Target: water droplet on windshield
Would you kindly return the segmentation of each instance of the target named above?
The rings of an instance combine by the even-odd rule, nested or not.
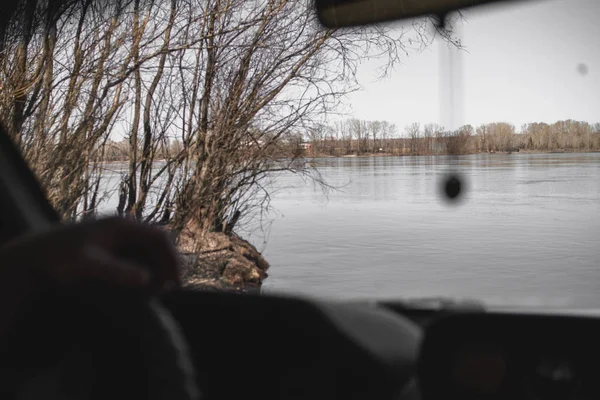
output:
[[[460,195],[461,191],[461,182],[457,177],[453,176],[446,180],[445,187],[445,192],[447,196],[451,199],[455,199],[456,198]]]
[[[465,189],[465,182],[464,178],[457,173],[449,173],[441,179],[440,186],[440,194],[443,199],[451,203],[456,204],[461,200],[464,195]]]

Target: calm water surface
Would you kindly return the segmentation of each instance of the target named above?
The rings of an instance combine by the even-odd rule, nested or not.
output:
[[[443,296],[475,298],[497,305],[600,306],[600,154],[513,154],[509,155],[475,155],[459,157],[397,157],[320,159],[316,161],[329,183],[344,187],[326,197],[311,184],[304,184],[294,176],[282,177],[277,184],[294,187],[275,194],[273,204],[279,214],[272,224],[265,255],[272,267],[264,290],[273,292],[296,293],[329,298],[362,298]],[[440,181],[451,168],[464,175],[468,187],[463,202],[453,206],[441,201],[438,190]]]
[[[600,307],[600,153],[591,154],[547,154],[477,155],[452,157],[393,157],[320,159],[315,161],[329,183],[341,188],[324,196],[322,191],[294,176],[281,176],[276,183],[280,190],[274,195],[272,204],[277,211],[272,222],[266,248],[259,232],[244,234],[263,251],[272,266],[264,287],[266,292],[294,293],[327,298],[385,298],[439,296],[481,299],[492,305],[507,305]],[[440,181],[449,170],[458,170],[469,186],[460,205],[450,205],[441,200],[438,190]],[[112,173],[107,172],[107,181],[116,187],[119,175],[118,168]],[[106,210],[114,210],[118,201],[114,194],[105,205]]]

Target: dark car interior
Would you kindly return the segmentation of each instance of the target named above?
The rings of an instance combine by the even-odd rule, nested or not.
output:
[[[1,340],[0,392],[3,398],[96,398],[245,399],[441,399],[600,399],[598,356],[600,352],[600,320],[596,317],[489,310],[478,304],[466,304],[442,301],[422,302],[387,301],[342,303],[288,297],[176,291],[155,300],[141,294],[96,285],[59,293],[45,293],[22,309],[16,327]],[[0,131],[0,203],[2,240],[58,223],[58,219],[22,158],[4,131]]]

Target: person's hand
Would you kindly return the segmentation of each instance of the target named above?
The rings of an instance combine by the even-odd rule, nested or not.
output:
[[[129,220],[112,218],[102,220],[58,227],[43,233],[24,236],[0,248],[0,333],[6,326],[7,321],[14,313],[16,308],[25,296],[49,286],[57,287],[90,281],[99,281],[127,287],[147,287],[153,294],[180,285],[178,257],[165,232],[153,227],[139,224]]]
[[[134,286],[150,285],[156,290],[179,284],[178,259],[174,248],[163,231],[153,227],[136,223],[131,220],[112,218],[97,221],[58,227],[45,233],[19,238],[2,249],[0,262],[1,268],[13,268],[5,262],[27,269],[35,277],[48,279],[50,283],[69,284],[90,280],[103,281],[119,285]]]

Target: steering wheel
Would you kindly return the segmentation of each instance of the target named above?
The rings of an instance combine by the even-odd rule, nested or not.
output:
[[[155,298],[143,293],[104,285],[92,284],[41,295],[23,307],[13,330],[3,343],[11,347],[4,349],[0,362],[0,397],[7,393],[18,399],[104,399],[195,400],[201,398],[196,383],[196,378],[185,341],[176,322],[163,305]]]

